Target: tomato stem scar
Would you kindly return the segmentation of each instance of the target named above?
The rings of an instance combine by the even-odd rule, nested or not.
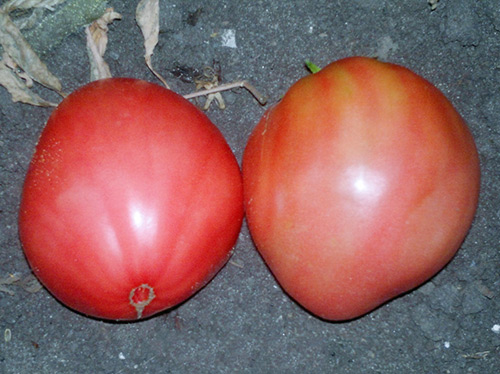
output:
[[[137,314],[137,318],[140,319],[142,315],[144,309],[155,297],[154,289],[147,284],[143,284],[139,286],[132,289],[129,295],[129,300],[131,305],[136,308]]]

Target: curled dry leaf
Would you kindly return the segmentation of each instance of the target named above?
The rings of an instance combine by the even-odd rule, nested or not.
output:
[[[218,76],[214,73],[211,77],[205,73],[202,77],[195,80],[196,86],[196,90],[198,91],[202,89],[206,90],[210,90],[216,88],[219,82]],[[207,97],[202,110],[208,110],[211,104],[215,100],[218,106],[222,110],[226,108],[225,102],[219,90],[215,92],[209,93],[205,92]]]
[[[108,24],[117,19],[121,19],[121,15],[113,10],[113,8],[108,8],[102,17],[95,21],[89,26],[85,30],[87,37],[87,49],[89,56],[91,68],[91,81],[112,77],[108,64],[104,61],[103,56],[106,50],[107,43],[108,39],[107,35],[108,29]]]
[[[4,53],[2,62],[4,62],[6,66],[16,73],[19,78],[24,81],[25,85],[30,89],[33,85],[33,81],[29,75],[18,68],[17,64],[12,60],[8,54]]]
[[[30,83],[21,79],[16,73],[7,66],[3,60],[0,63],[0,84],[6,88],[11,95],[13,102],[21,102],[32,105],[46,107],[57,106],[57,104],[46,100],[30,90]]]
[[[16,64],[34,80],[47,87],[63,95],[62,91],[62,87],[59,79],[52,74],[26,41],[19,30],[15,25],[7,14],[0,10],[0,43],[5,51]]]
[[[145,60],[148,67],[159,80],[168,88],[169,87],[165,79],[153,68],[151,60],[154,49],[158,42],[159,28],[159,0],[141,0],[138,4],[136,10],[136,21],[140,28],[144,38],[145,52]]]
[[[208,91],[217,88],[221,77],[220,68],[217,63],[217,67],[213,67],[207,66],[203,69],[203,73],[195,78],[194,82],[196,83],[196,90],[198,91],[204,89],[204,96],[207,96],[203,107],[202,108],[204,111],[208,110],[212,102],[215,100],[218,106],[222,110],[226,108],[225,102],[220,92],[220,90],[216,90],[212,92]]]

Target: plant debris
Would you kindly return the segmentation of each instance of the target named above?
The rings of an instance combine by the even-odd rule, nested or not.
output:
[[[170,72],[171,74],[185,83],[194,83],[195,79],[202,74],[200,72],[198,69],[191,67],[183,65],[178,65],[171,69]]]
[[[90,25],[85,28],[87,39],[87,50],[89,57],[91,69],[90,68],[91,81],[112,77],[108,64],[104,61],[103,56],[106,50],[108,39],[107,35],[108,29],[108,24],[117,19],[121,19],[121,15],[113,10],[113,8],[108,8],[101,18],[95,21]]]
[[[103,57],[106,50],[108,39],[108,25],[117,19],[122,19],[120,14],[109,8],[95,16],[96,12],[105,4],[105,0],[11,0],[0,6],[0,43],[3,50],[3,55],[0,61],[0,84],[6,88],[14,101],[40,106],[57,106],[57,104],[44,99],[31,90],[35,81],[65,97],[59,79],[51,73],[39,56],[38,52],[45,53],[53,43],[43,44],[51,39],[37,40],[34,49],[24,35],[25,28],[32,33],[42,27],[56,34],[53,38],[61,40],[61,35],[66,35],[79,25],[91,24],[85,28],[87,39],[87,51],[90,59],[91,71],[91,81],[111,77],[110,69]],[[214,99],[220,109],[224,109],[226,105],[221,94],[222,91],[245,87],[263,106],[266,102],[267,98],[259,93],[248,81],[239,81],[227,84],[219,85],[221,80],[220,67],[214,63],[214,67],[205,67],[201,73],[194,69],[188,70],[180,68],[171,73],[185,82],[195,83],[197,92],[184,96],[186,99],[207,96],[203,106],[207,111]],[[144,37],[145,57],[146,64],[156,77],[169,89],[167,82],[152,66],[152,55],[159,38],[159,0],[140,0],[136,8],[136,21]],[[201,8],[192,14],[193,19],[200,16],[202,12]],[[16,23],[10,17],[10,12],[15,12]],[[48,11],[54,15],[43,15]]]
[[[235,82],[221,85],[210,89],[206,89],[189,94],[185,95],[184,94],[184,98],[189,99],[204,95],[209,95],[222,92],[220,91],[230,90],[236,88],[244,88],[248,90],[254,97],[254,98],[258,100],[261,105],[265,105],[267,102],[267,97],[263,95],[251,84],[245,80]]]
[[[485,359],[490,353],[490,351],[481,351],[483,352],[478,352],[467,354],[462,354],[462,357],[468,359]]]
[[[29,293],[35,293],[41,290],[43,287],[42,285],[35,276],[31,273],[25,277],[18,282],[19,286]]]
[[[57,106],[57,104],[42,98],[31,90],[35,81],[65,97],[59,79],[51,73],[40,57],[47,53],[67,36],[85,25],[90,23],[102,15],[104,10],[105,0],[11,0],[0,6],[0,42],[2,49],[2,60],[0,60],[0,85],[4,86],[11,95],[12,101],[25,103],[38,106]],[[15,15],[14,19],[11,18],[11,13]]]
[[[26,10],[34,8],[45,8],[53,11],[54,7],[67,0],[10,0],[2,5],[2,10],[8,13],[14,10],[19,9]]]
[[[136,21],[140,28],[144,38],[145,54],[145,60],[148,67],[155,76],[169,89],[169,86],[164,78],[153,68],[151,59],[154,49],[158,42],[159,28],[159,0],[141,0],[137,6],[136,11]]]
[[[10,94],[13,102],[21,102],[37,106],[46,107],[56,106],[58,105],[42,98],[31,90],[30,89],[32,85],[32,81],[30,77],[21,73],[16,73],[16,66],[6,54],[0,62],[0,83]]]
[[[430,5],[431,9],[431,11],[433,11],[437,9],[438,4],[439,0],[428,0],[428,4]]]
[[[19,28],[28,42],[36,53],[43,59],[47,56],[70,35],[77,32],[81,32],[85,26],[90,24],[101,16],[105,11],[107,7],[106,0],[18,0],[13,3],[22,5],[25,10],[29,4],[35,8],[31,11],[22,10],[15,13],[21,15],[13,20]]]
[[[15,295],[15,292],[11,290],[7,287],[5,286],[11,285],[21,279],[19,273],[13,273],[11,274],[10,274],[6,277],[0,279],[0,292],[4,292],[12,296]]]
[[[31,80],[33,80],[57,92],[62,95],[62,87],[59,79],[52,74],[38,56],[32,49],[17,27],[12,21],[8,14],[1,9],[0,12],[0,42],[4,51],[3,57],[4,65],[10,67],[12,72],[19,77],[21,73],[21,70],[29,76],[30,80],[27,80],[26,89],[30,89]],[[5,80],[12,83],[12,76]]]
[[[196,83],[196,91],[183,96],[185,99],[195,99],[201,96],[208,96],[201,109],[208,110],[211,104],[215,101],[220,109],[225,109],[226,105],[221,92],[238,88],[245,88],[258,100],[261,105],[267,104],[267,97],[263,95],[252,85],[247,81],[243,80],[225,84],[219,85],[222,80],[221,68],[219,63],[214,60],[212,66],[205,66],[201,72],[197,69],[189,66],[177,65],[170,70],[171,74],[185,83]]]
[[[208,66],[203,69],[203,73],[199,76],[195,78],[196,90],[198,91],[202,89],[206,90],[210,90],[217,87],[221,78],[221,71],[220,64],[214,62],[213,67]],[[220,92],[216,92],[208,93],[204,91],[207,96],[205,103],[202,109],[206,111],[208,110],[212,102],[215,100],[218,106],[221,110],[225,109],[226,105]]]
[[[35,293],[41,290],[43,287],[36,277],[31,273],[24,277],[23,278],[21,273],[10,273],[5,277],[0,279],[0,291],[8,294],[12,296],[15,295],[15,292],[7,286],[13,286],[15,285],[20,287],[26,291],[30,293]]]

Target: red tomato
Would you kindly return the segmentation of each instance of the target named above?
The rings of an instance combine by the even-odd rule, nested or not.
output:
[[[427,81],[403,67],[366,58],[356,57],[334,62],[317,73],[303,78],[292,86],[281,101],[266,112],[249,139],[243,158],[244,201],[250,230],[258,249],[285,291],[305,308],[324,319],[339,320],[351,319],[367,313],[386,301],[419,285],[437,273],[455,254],[470,227],[478,201],[480,170],[474,141],[465,123],[444,95]]]
[[[196,107],[177,94],[154,84],[134,79],[112,78],[91,83],[70,94],[51,115],[39,141],[25,181],[20,210],[20,235],[26,256],[35,274],[54,296],[68,306],[87,315],[108,319],[132,320],[149,316],[182,302],[208,282],[227,261],[240,229],[243,216],[242,187],[240,170],[235,158],[220,132]]]

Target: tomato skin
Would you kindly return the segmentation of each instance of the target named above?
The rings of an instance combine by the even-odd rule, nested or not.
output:
[[[430,278],[448,263],[460,246],[472,222],[478,201],[480,178],[479,159],[473,138],[463,120],[443,94],[427,81],[404,67],[363,57],[351,57],[332,63],[317,73],[301,79],[292,86],[280,102],[266,112],[250,136],[243,158],[244,201],[249,228],[258,250],[285,291],[307,310],[326,320],[345,320],[359,317],[398,295],[414,288]]]
[[[130,78],[111,78],[88,84],[68,96],[51,115],[42,133],[25,180],[20,209],[20,236],[26,256],[35,274],[54,296],[68,306],[84,314],[103,319],[132,320],[149,316],[171,307],[185,300],[209,281],[226,262],[237,239],[243,218],[242,185],[240,169],[234,156],[220,132],[201,111],[178,94],[154,84]]]

